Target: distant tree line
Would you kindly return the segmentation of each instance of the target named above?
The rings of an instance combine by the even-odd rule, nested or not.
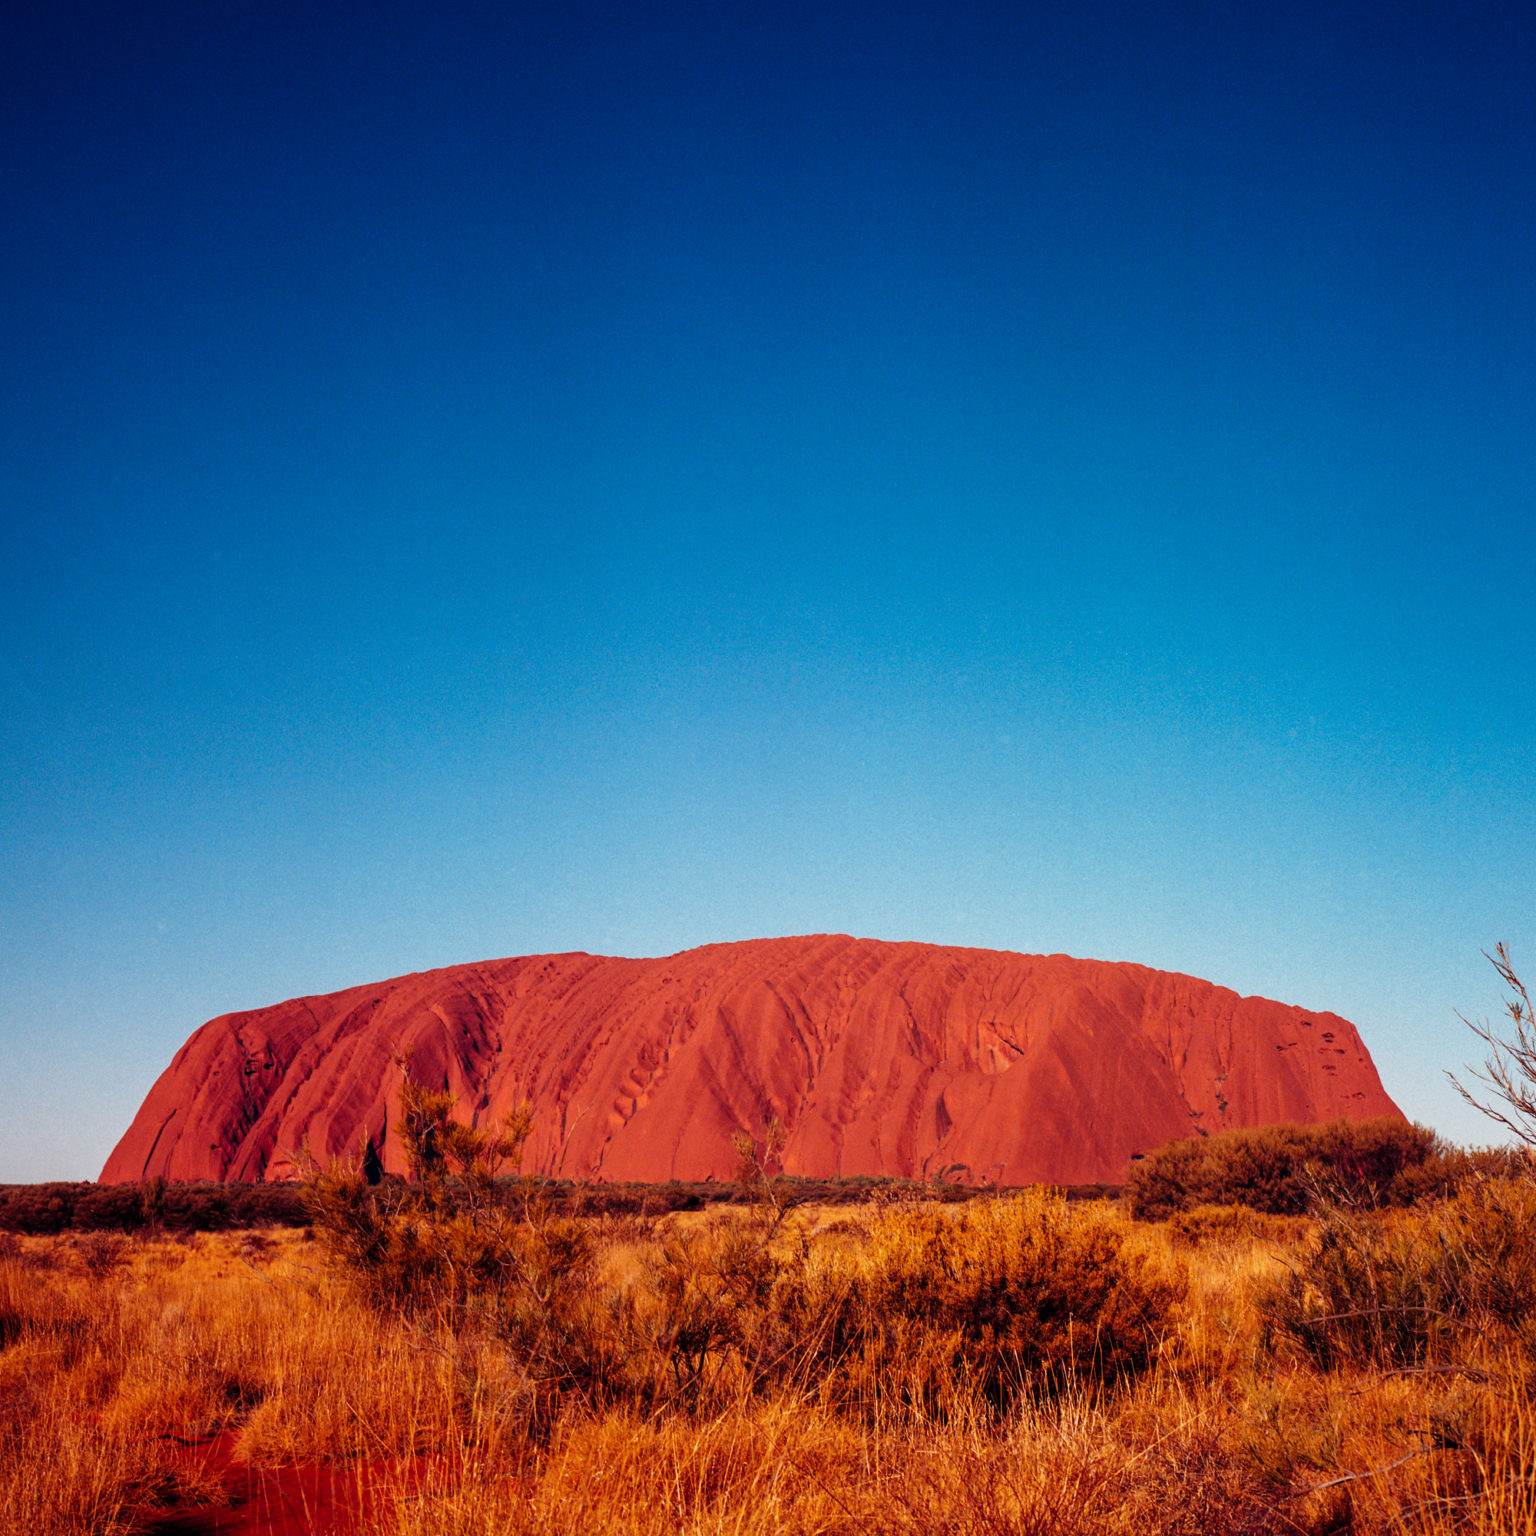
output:
[[[139,1183],[107,1184],[74,1181],[0,1186],[0,1230],[39,1235],[68,1231],[207,1231],[275,1226],[302,1227],[310,1222],[298,1183],[263,1184],[150,1180]],[[742,1204],[744,1196],[737,1184],[727,1182],[591,1183],[535,1179],[542,1198],[565,1213],[598,1216],[659,1216],[721,1204]],[[782,1176],[776,1181],[792,1205],[857,1205],[872,1201],[961,1203],[981,1196],[1010,1191],[948,1182],[859,1177],[826,1180]],[[1120,1186],[1093,1183],[1060,1190],[1070,1200],[1118,1197]],[[450,1183],[442,1197],[452,1205],[466,1194]],[[387,1175],[380,1186],[383,1193],[403,1181]]]
[[[0,1230],[33,1234],[81,1231],[163,1229],[177,1231],[234,1229],[267,1226],[304,1226],[308,1220],[297,1184],[177,1183],[154,1179],[136,1183],[59,1182],[0,1186]]]

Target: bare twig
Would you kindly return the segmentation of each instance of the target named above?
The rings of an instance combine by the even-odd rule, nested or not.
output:
[[[1438,1448],[1431,1445],[1425,1445],[1416,1448],[1394,1461],[1377,1467],[1358,1472],[1351,1472],[1309,1487],[1294,1491],[1286,1497],[1294,1498],[1308,1496],[1331,1488],[1386,1475],[1418,1457]]]
[[[1473,1367],[1460,1365],[1422,1365],[1383,1369],[1376,1373],[1378,1379],[1365,1386],[1352,1389],[1346,1396],[1356,1396],[1364,1394],[1388,1379],[1413,1376],[1446,1375],[1455,1375],[1479,1382],[1487,1382],[1492,1379],[1489,1372]]]
[[[244,1254],[237,1252],[236,1257],[259,1278],[276,1290],[280,1288],[273,1277],[255,1264]]]
[[[1460,1318],[1436,1308],[1410,1305],[1371,1307],[1305,1318],[1304,1325],[1312,1325],[1373,1317],[1403,1315],[1423,1315],[1481,1332],[1482,1324],[1472,1319]]]

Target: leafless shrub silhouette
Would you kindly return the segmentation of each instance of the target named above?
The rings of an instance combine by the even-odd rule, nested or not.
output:
[[[1492,954],[1484,952],[1509,992],[1504,1003],[1512,1028],[1505,1034],[1486,1021],[1480,1023],[1458,1015],[1488,1049],[1480,1070],[1468,1069],[1469,1076],[1489,1092],[1483,1096],[1473,1091],[1453,1073],[1445,1074],[1464,1100],[1478,1111],[1514,1135],[1524,1146],[1536,1151],[1536,1020],[1529,992],[1513,968],[1506,945],[1499,943]]]

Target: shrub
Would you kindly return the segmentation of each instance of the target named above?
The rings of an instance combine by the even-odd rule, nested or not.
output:
[[[517,1164],[531,1122],[526,1108],[512,1113],[499,1128],[474,1128],[452,1119],[453,1095],[424,1087],[406,1074],[400,1092],[400,1135],[413,1182],[376,1188],[359,1168],[338,1158],[325,1167],[311,1166],[302,1192],[305,1205],[319,1236],[368,1302],[416,1313],[435,1310],[455,1322],[472,1298],[499,1294],[530,1270],[529,1236],[537,1231],[547,1248],[554,1223],[529,1185],[497,1180],[504,1166]]]
[[[94,1280],[100,1281],[109,1278],[127,1262],[124,1238],[118,1234],[93,1230],[76,1239],[75,1256],[88,1276]]]
[[[652,1263],[644,1269],[624,1309],[625,1330],[634,1351],[632,1391],[647,1408],[665,1400],[690,1410],[781,1390],[795,1390],[818,1380],[824,1369],[800,1299],[805,1295],[813,1249],[803,1236],[787,1248],[772,1244],[777,1225],[771,1207],[760,1207],[752,1220],[726,1217],[703,1229],[674,1229],[667,1233]]]
[[[1536,1187],[1526,1180],[1469,1184],[1448,1201],[1427,1210],[1382,1215],[1334,1209],[1282,1278],[1260,1289],[1257,1305],[1271,1329],[1326,1369],[1355,1365],[1395,1368],[1465,1362],[1481,1341],[1503,1342],[1536,1360]]]
[[[1392,1180],[1391,1193],[1393,1203],[1402,1205],[1429,1204],[1450,1198],[1462,1190],[1493,1180],[1517,1179],[1531,1176],[1532,1156],[1524,1147],[1494,1147],[1476,1148],[1438,1147],[1420,1164],[1407,1166]]]
[[[72,1226],[75,1208],[84,1194],[94,1188],[90,1183],[51,1183],[0,1187],[0,1229],[37,1235],[58,1233]]]
[[[1375,1206],[1406,1202],[1401,1183],[1405,1171],[1422,1165],[1433,1153],[1443,1150],[1432,1130],[1386,1118],[1359,1122],[1342,1121],[1316,1126],[1286,1125],[1227,1131],[1210,1137],[1175,1140],[1131,1165],[1126,1196],[1132,1214],[1142,1220],[1158,1220],[1205,1205],[1245,1205],[1277,1216],[1302,1214],[1319,1188],[1354,1202]]]
[[[316,1233],[361,1299],[377,1309],[399,1312],[457,1333],[473,1331],[500,1342],[523,1381],[528,1428],[546,1434],[564,1397],[576,1394],[595,1404],[613,1395],[622,1359],[608,1318],[596,1300],[592,1279],[593,1247],[589,1225],[552,1209],[536,1181],[502,1177],[505,1168],[516,1167],[532,1120],[526,1105],[514,1111],[497,1127],[471,1127],[453,1118],[453,1095],[424,1087],[406,1074],[402,1083],[399,1127],[412,1182],[373,1186],[357,1168],[340,1161],[308,1170],[303,1196]]]

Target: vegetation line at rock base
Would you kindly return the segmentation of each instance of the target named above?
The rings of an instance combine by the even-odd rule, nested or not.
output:
[[[84,1181],[0,1185],[0,1232],[47,1234],[71,1231],[222,1231],[259,1227],[304,1227],[310,1220],[299,1182],[266,1183],[149,1181],[105,1185]],[[541,1179],[547,1199],[563,1208],[592,1215],[659,1215],[744,1203],[736,1185],[720,1182],[618,1183]],[[783,1185],[795,1204],[827,1206],[860,1205],[875,1200],[957,1203],[984,1196],[1020,1193],[1018,1188],[870,1177],[819,1179],[785,1176]],[[1117,1199],[1123,1186],[1108,1184],[1060,1186],[1056,1191],[1069,1200]]]

